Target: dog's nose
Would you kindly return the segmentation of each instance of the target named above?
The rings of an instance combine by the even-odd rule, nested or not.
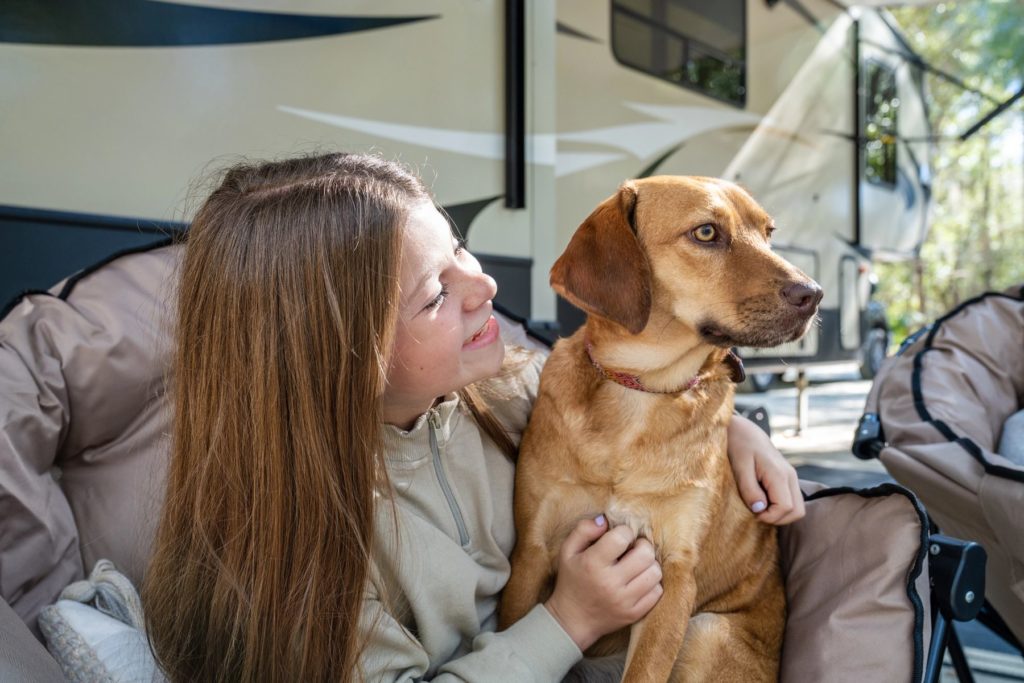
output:
[[[784,299],[802,313],[810,312],[816,307],[821,300],[823,295],[822,289],[815,283],[796,282],[788,284],[781,290],[781,294]]]

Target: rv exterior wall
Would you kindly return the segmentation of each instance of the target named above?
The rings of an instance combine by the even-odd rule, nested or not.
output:
[[[300,15],[317,33],[303,37],[278,35],[294,8],[284,1],[267,3],[264,13],[238,9],[227,0],[199,5],[147,3],[121,25],[87,35],[79,25],[69,33],[61,12],[6,17],[18,9],[0,7],[0,21],[34,30],[0,43],[6,79],[0,95],[7,146],[0,162],[0,226],[6,248],[37,280],[0,279],[0,299],[23,288],[42,287],[95,258],[88,249],[61,249],[59,245],[89,242],[102,252],[140,242],[125,226],[187,222],[189,181],[244,156],[264,158],[325,149],[371,151],[415,165],[468,237],[469,246],[501,276],[499,299],[538,324],[569,323],[547,285],[548,269],[585,216],[625,179],[657,173],[724,176],[745,185],[776,218],[778,250],[817,278],[825,290],[821,334],[771,356],[818,358],[847,349],[867,303],[868,254],[900,254],[919,240],[927,218],[927,144],[897,142],[895,179],[890,187],[862,180],[855,166],[855,75],[849,16],[830,0],[767,4],[761,0],[649,0],[525,0],[526,201],[524,209],[505,209],[505,3],[501,0],[467,3],[456,0],[380,3],[360,0]],[[899,41],[874,9],[860,12],[865,58],[893,66],[898,102],[897,138],[925,132],[921,87],[899,55]],[[197,40],[194,32],[170,30],[191,13],[201,13],[216,39]],[[860,244],[854,221],[857,188],[863,197]],[[840,278],[843,259],[853,259],[857,267]],[[263,27],[259,38],[245,34],[252,23]],[[150,45],[138,36],[164,36]]]

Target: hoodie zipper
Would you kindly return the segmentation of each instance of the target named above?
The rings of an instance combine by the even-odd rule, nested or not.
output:
[[[447,501],[458,531],[461,547],[466,547],[469,543],[469,534],[462,514],[444,470],[440,455],[436,433],[436,429],[440,427],[440,419],[437,411],[432,409],[428,418],[430,447],[432,452],[434,470],[443,493]]]

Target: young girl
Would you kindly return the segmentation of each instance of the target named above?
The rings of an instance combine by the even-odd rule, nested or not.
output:
[[[649,542],[633,539],[626,526],[608,531],[604,517],[579,522],[561,550],[556,586],[550,599],[504,632],[495,632],[497,598],[509,575],[508,557],[513,547],[512,494],[515,448],[530,411],[543,357],[520,350],[506,352],[490,309],[496,286],[459,242],[419,181],[400,167],[371,156],[333,154],[231,168],[197,214],[190,231],[180,278],[174,385],[175,420],[167,496],[143,593],[150,638],[159,661],[172,680],[336,681],[341,680],[558,681],[597,637],[640,619],[660,597],[660,570]],[[737,417],[730,428],[730,456],[742,496],[766,523],[790,523],[804,514],[794,472],[754,424]]]

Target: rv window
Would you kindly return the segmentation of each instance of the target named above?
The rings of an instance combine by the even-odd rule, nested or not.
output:
[[[868,180],[874,183],[889,186],[896,186],[898,113],[900,102],[898,97],[895,70],[880,62],[870,61],[866,65],[865,73],[867,87],[865,105],[865,174]]]
[[[612,52],[619,62],[673,83],[739,106],[745,104],[745,0],[727,0],[711,3],[700,0],[612,0]]]

